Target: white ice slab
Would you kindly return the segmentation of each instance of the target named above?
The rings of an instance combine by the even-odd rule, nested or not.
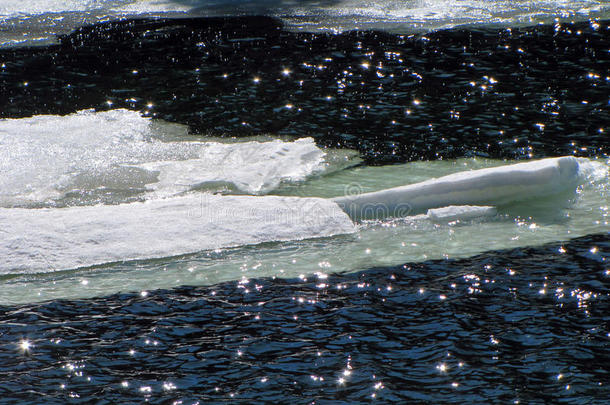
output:
[[[452,206],[434,209],[430,209],[427,211],[427,215],[430,220],[434,222],[448,222],[460,220],[468,220],[485,217],[491,217],[496,215],[497,211],[495,207],[487,206]]]
[[[65,116],[45,115],[16,119],[0,119],[0,207],[22,207],[67,205],[61,201],[69,195],[80,204],[94,204],[101,201],[115,203],[128,202],[127,197],[152,198],[168,196],[213,184],[227,185],[232,191],[249,194],[264,194],[278,186],[281,182],[300,181],[315,173],[321,172],[330,166],[324,161],[326,152],[316,146],[313,138],[304,138],[293,141],[274,140],[222,143],[188,135],[185,127],[161,122],[154,122],[134,111],[118,109],[102,112],[86,110]]]
[[[369,193],[333,198],[352,218],[370,218],[401,217],[422,213],[429,209],[457,205],[481,205],[496,206],[531,199],[550,196],[574,189],[582,179],[579,173],[579,163],[575,157],[560,157],[477,170],[461,172],[409,185]]]
[[[0,274],[19,273],[36,273],[75,268],[109,262],[166,257],[207,250],[276,241],[299,240],[355,232],[354,224],[336,204],[327,199],[268,196],[220,196],[206,193],[130,204],[42,209],[0,208]]]

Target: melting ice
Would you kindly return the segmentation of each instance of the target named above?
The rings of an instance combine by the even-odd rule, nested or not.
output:
[[[322,150],[310,139],[211,140],[187,133],[183,126],[156,122],[125,109],[103,112],[84,111],[64,117],[48,116],[0,120],[0,251],[1,303],[68,297],[80,297],[186,284],[204,284],[247,277],[294,277],[301,274],[354,271],[380,265],[395,265],[410,261],[467,256],[487,250],[539,244],[608,230],[608,163],[568,157],[506,166],[512,162],[475,159],[414,163],[381,167],[354,166],[357,160],[351,151]],[[419,212],[350,219],[334,201],[388,202],[397,196],[414,196],[426,194]]]

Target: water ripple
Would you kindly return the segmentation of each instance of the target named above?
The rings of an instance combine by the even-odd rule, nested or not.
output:
[[[296,33],[283,30],[278,20],[259,17],[234,18],[115,21],[81,28],[62,38],[60,46],[0,50],[0,87],[6,95],[0,102],[0,117],[20,117],[38,114],[64,114],[86,108],[106,109],[125,108],[139,111],[143,114],[189,125],[194,132],[222,136],[243,136],[269,133],[302,137],[311,135],[322,145],[344,146],[359,150],[369,164],[475,156],[499,158],[524,158],[569,155],[600,157],[608,154],[608,57],[609,21],[594,20],[577,23],[560,22],[522,28],[456,29],[409,36],[370,31],[339,33]]]
[[[0,308],[0,362],[3,382],[0,387],[3,398],[16,398],[37,403],[43,395],[47,403],[86,403],[102,396],[107,402],[136,403],[146,400],[152,403],[209,401],[214,402],[268,402],[275,401],[361,403],[371,400],[461,403],[474,401],[603,403],[610,394],[608,379],[610,359],[610,331],[606,317],[610,307],[610,275],[607,264],[610,241],[607,234],[598,234],[566,243],[486,253],[469,259],[436,261],[375,269],[348,275],[329,275],[322,289],[318,280],[250,279],[246,290],[240,280],[207,287],[183,287],[140,294],[118,294],[99,300],[59,300],[46,303]]]

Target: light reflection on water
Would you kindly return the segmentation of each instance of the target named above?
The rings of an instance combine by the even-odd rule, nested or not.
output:
[[[166,395],[187,396],[193,389],[192,371],[213,382],[205,390],[207,398],[247,400],[249,393],[260,391],[265,395],[287,386],[299,386],[299,392],[319,389],[374,399],[417,390],[421,396],[425,385],[442,397],[454,390],[477,391],[501,374],[516,377],[528,375],[531,383],[546,384],[544,389],[593,393],[593,386],[604,387],[599,374],[587,376],[583,364],[593,346],[575,343],[572,336],[581,329],[568,328],[566,322],[577,323],[588,338],[610,333],[599,325],[599,314],[608,298],[601,285],[583,279],[594,275],[576,258],[584,253],[589,264],[604,262],[603,237],[597,243],[573,242],[537,249],[509,251],[456,262],[417,264],[391,269],[371,270],[353,278],[320,273],[316,276],[302,275],[284,283],[250,277],[197,290],[188,286],[179,291],[156,291],[150,296],[127,295],[106,297],[107,308],[100,304],[91,307],[87,301],[59,301],[11,313],[10,317],[38,315],[56,329],[51,340],[43,338],[44,328],[29,331],[34,338],[22,339],[14,350],[34,361],[48,363],[57,385],[45,388],[72,398],[84,397],[103,386],[107,393],[135,396],[142,399]],[[95,325],[83,321],[85,314],[54,325],[48,314],[73,309],[94,312]],[[484,389],[485,395],[519,397],[533,393]],[[165,377],[154,370],[170,361],[180,372]],[[63,352],[58,363],[49,350]],[[124,324],[126,330],[106,325],[116,322]],[[509,263],[519,270],[511,275]],[[515,383],[509,379],[505,387],[513,387]],[[29,323],[18,321],[26,331]],[[573,269],[562,269],[574,261]],[[327,286],[316,286],[322,278]],[[565,326],[557,329],[548,322]]]

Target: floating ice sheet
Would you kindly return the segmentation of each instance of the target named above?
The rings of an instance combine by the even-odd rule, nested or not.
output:
[[[355,232],[355,226],[336,204],[326,199],[270,196],[226,196],[203,194],[124,204],[40,209],[0,208],[0,256],[4,257],[0,264],[0,274],[21,273],[41,273],[128,260],[160,258],[208,250],[277,241],[296,240]]]
[[[364,194],[348,195],[333,199],[353,218],[372,218],[401,217],[420,213],[430,209],[458,205],[504,205],[515,202],[547,197],[566,192],[575,192],[576,186],[585,181],[575,157],[562,157],[552,158],[504,166],[456,173],[422,182]]]
[[[292,142],[279,140],[226,143],[204,141],[205,137],[187,136],[185,127],[159,122],[155,123],[136,112],[121,109],[104,112],[82,111],[66,116],[44,115],[29,118],[0,120],[0,207],[64,206],[77,204],[118,203],[181,193],[195,188],[221,191],[227,188],[235,192],[251,194],[266,193],[284,181],[300,181],[327,168],[324,151],[317,147],[312,138],[303,138]]]

